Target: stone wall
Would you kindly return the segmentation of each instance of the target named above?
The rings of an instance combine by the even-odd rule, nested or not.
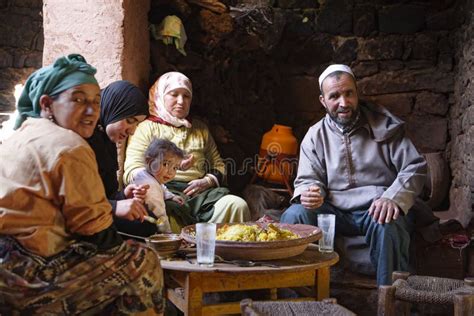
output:
[[[421,152],[445,152],[449,141],[449,110],[454,102],[454,84],[456,76],[455,33],[465,22],[465,0],[425,0],[409,1],[375,0],[350,0],[312,1],[300,0],[222,1],[230,5],[230,12],[226,13],[192,4],[183,7],[177,0],[170,6],[169,1],[153,0],[150,22],[158,24],[166,13],[182,17],[188,38],[185,48],[188,56],[183,56],[171,47],[152,40],[152,54],[153,78],[166,71],[178,69],[191,77],[195,91],[192,112],[205,117],[213,124],[220,124],[230,131],[243,156],[248,158],[257,152],[262,135],[275,123],[292,126],[297,137],[301,139],[310,125],[319,120],[326,113],[318,100],[319,91],[316,79],[328,64],[337,62],[350,65],[355,72],[362,97],[384,105],[407,122],[406,132]]]
[[[42,4],[42,0],[1,0],[0,3],[0,123],[9,117],[2,114],[14,111],[15,107],[15,101],[13,93],[15,85],[23,83],[30,74],[36,69],[41,67],[42,60],[43,38],[42,18],[41,14]]]
[[[456,60],[458,60],[456,67],[456,78],[454,86],[454,104],[450,109],[449,118],[450,116],[450,136],[451,140],[448,147],[449,158],[453,176],[450,194],[450,199],[451,203],[449,212],[443,217],[455,218],[465,225],[474,215],[474,103],[474,40],[473,36],[474,32],[474,2],[470,1],[465,11],[467,15],[467,21],[458,34],[456,49]]]

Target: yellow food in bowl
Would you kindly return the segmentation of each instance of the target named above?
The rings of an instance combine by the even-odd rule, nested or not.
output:
[[[217,232],[216,240],[234,241],[251,242],[259,242],[278,241],[294,239],[299,238],[300,236],[290,231],[290,230],[278,228],[276,225],[270,224],[265,228],[262,228],[256,225],[251,225],[237,224],[235,225],[225,225],[218,229]]]

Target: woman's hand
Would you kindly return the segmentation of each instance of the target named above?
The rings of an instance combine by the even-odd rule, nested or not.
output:
[[[116,216],[122,218],[133,221],[134,220],[139,220],[143,221],[144,216],[148,215],[147,211],[142,202],[137,199],[133,198],[134,199],[119,200],[117,201],[115,213]]]
[[[214,181],[213,181],[207,176],[203,177],[205,178],[193,180],[188,183],[188,185],[183,192],[185,194],[188,196],[192,196],[196,194],[198,194],[204,191],[209,188],[213,187],[214,185]]]
[[[194,158],[193,154],[190,154],[186,156],[185,159],[182,160],[180,166],[180,170],[184,170],[182,171],[189,169],[194,163]]]
[[[129,199],[133,198],[137,199],[144,204],[147,191],[148,190],[150,186],[148,184],[142,185],[133,184],[129,184],[124,190],[124,195]]]

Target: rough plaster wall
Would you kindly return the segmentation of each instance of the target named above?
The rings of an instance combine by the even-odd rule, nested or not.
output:
[[[122,78],[131,81],[143,89],[148,87],[148,80],[150,69],[150,47],[148,27],[148,12],[150,8],[150,0],[125,0],[123,3],[125,13],[124,30],[124,46],[122,58]]]
[[[81,53],[89,63],[95,66],[98,70],[97,75],[101,87],[121,78],[123,69],[121,60],[124,43],[123,29],[124,11],[121,0],[44,0],[43,6],[44,22],[44,39],[43,64],[51,64],[57,57],[72,53]]]

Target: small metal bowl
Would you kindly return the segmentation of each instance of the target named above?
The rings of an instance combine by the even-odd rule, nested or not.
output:
[[[174,234],[168,233],[170,234],[156,234],[145,238],[146,244],[150,247],[157,251],[160,257],[165,257],[170,256],[174,254],[178,251],[180,247],[182,242],[182,237],[178,234]]]

